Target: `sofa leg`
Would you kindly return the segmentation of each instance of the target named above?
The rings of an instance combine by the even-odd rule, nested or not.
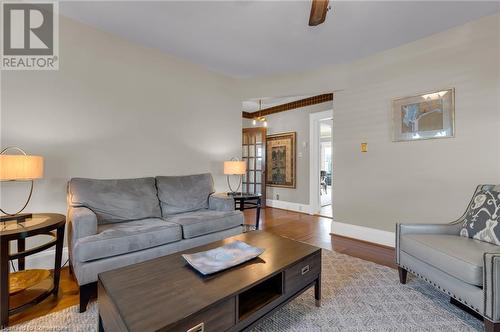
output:
[[[399,277],[400,283],[402,284],[406,284],[407,278],[407,270],[404,269],[400,267],[398,267]]]
[[[486,318],[484,318],[485,332],[500,332],[500,322],[493,322],[491,321]]]
[[[91,298],[95,298],[97,295],[97,282],[94,282],[89,284],[83,285],[79,287],[80,291],[80,305],[79,312],[82,313],[86,311],[87,307],[88,304]]]

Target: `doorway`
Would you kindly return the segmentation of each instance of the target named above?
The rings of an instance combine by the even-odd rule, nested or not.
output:
[[[331,119],[320,120],[320,161],[320,214],[329,217],[333,217],[332,204],[332,167],[333,169],[332,160],[332,128],[333,120]]]
[[[312,212],[319,215],[331,218],[333,217],[333,197],[332,193],[333,183],[333,152],[332,148],[333,118],[333,114],[332,110],[315,113],[310,114],[310,204]]]
[[[256,128],[243,128],[242,135],[242,158],[246,163],[246,173],[243,177],[242,182],[243,187],[242,188],[243,193],[256,194],[261,194],[262,207],[265,207],[266,197],[266,176],[265,172],[266,158],[266,137],[267,129],[262,127],[258,127]]]

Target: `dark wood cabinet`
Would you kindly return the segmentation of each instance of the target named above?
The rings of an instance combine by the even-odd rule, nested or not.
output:
[[[316,254],[306,258],[285,271],[285,291],[288,293],[296,291],[298,289],[302,288],[306,285],[317,279],[321,271],[321,254]]]
[[[166,328],[165,331],[175,331],[198,332],[216,332],[225,331],[232,327],[235,323],[236,312],[235,299],[234,297],[217,304],[212,307],[190,316],[185,319]]]

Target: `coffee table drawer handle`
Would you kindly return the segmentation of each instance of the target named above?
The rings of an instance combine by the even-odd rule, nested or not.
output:
[[[186,331],[187,332],[204,332],[204,324],[203,322],[193,327]]]
[[[301,273],[303,275],[304,275],[310,271],[310,269],[309,265],[306,265],[306,266],[302,268]]]

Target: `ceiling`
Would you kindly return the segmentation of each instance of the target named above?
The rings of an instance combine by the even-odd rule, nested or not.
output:
[[[385,2],[371,1],[333,1],[325,23],[316,27],[308,27],[310,5],[309,1],[146,1],[67,1],[59,3],[61,14],[120,36],[128,40],[166,52],[204,66],[211,70],[236,77],[248,77],[302,71],[323,66],[348,62],[388,49],[398,46],[496,12],[500,10],[500,2],[458,1],[389,1]]]

